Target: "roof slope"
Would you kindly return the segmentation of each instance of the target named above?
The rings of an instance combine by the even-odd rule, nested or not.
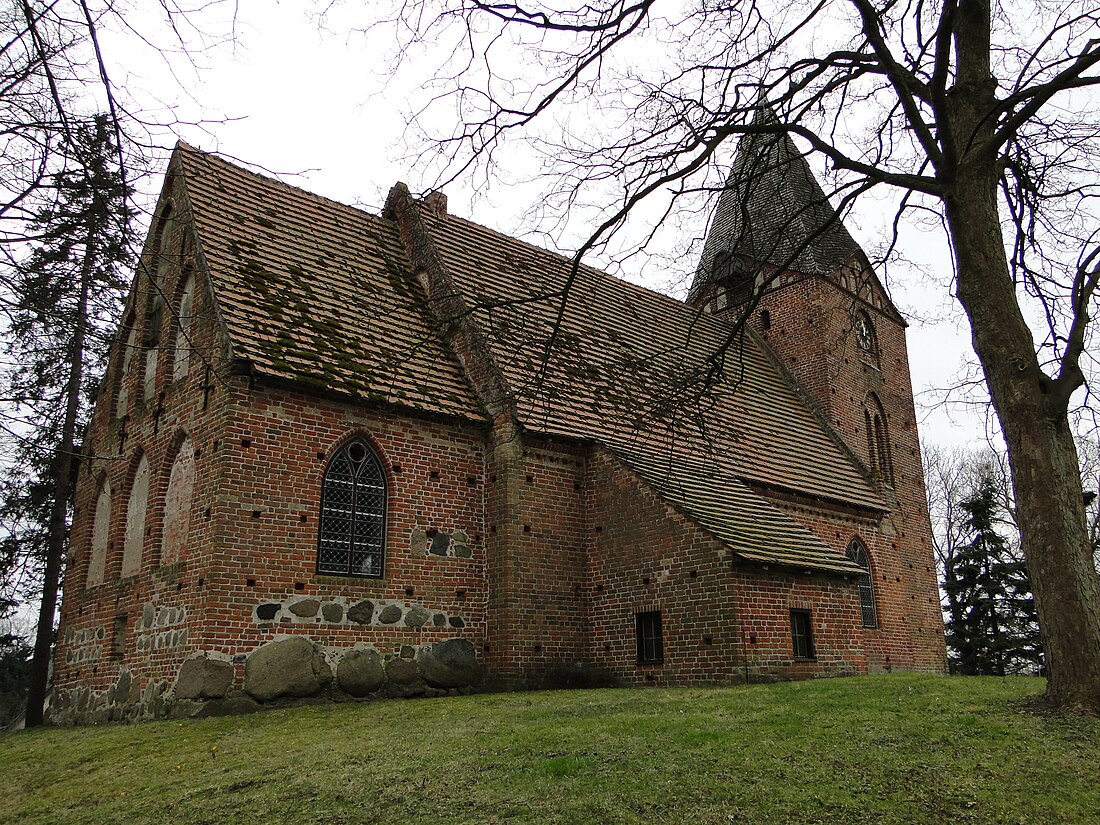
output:
[[[846,560],[748,487],[747,482],[875,510],[883,509],[882,501],[751,338],[733,342],[724,358],[713,359],[729,343],[730,322],[588,267],[573,271],[569,260],[460,218],[423,215],[433,244],[484,333],[509,389],[518,419],[532,432],[594,440],[609,446],[664,498],[747,559],[847,573],[854,572]],[[484,417],[458,361],[442,342],[426,308],[394,222],[309,194],[181,145],[177,152],[201,250],[235,356],[249,359],[257,373],[399,406],[484,421]]]
[[[411,280],[401,240],[393,223],[240,168],[181,143],[174,154],[181,166],[198,241],[235,357],[247,358],[259,374],[293,381],[370,400],[480,420],[484,417],[460,366],[432,328]]]
[[[727,475],[828,500],[881,509],[884,504],[750,336],[734,342],[721,362],[720,384],[707,386],[708,377],[717,377],[713,357],[730,343],[731,323],[670,298],[584,266],[575,273],[563,306],[560,296],[571,277],[571,261],[452,215],[442,220],[424,217],[444,262],[488,336],[492,352],[513,393],[519,418],[530,429],[550,434],[597,439],[633,452],[668,453],[716,462]],[[550,353],[546,344],[557,326]]]
[[[864,571],[839,553],[830,548],[795,520],[783,513],[719,467],[682,456],[659,458],[654,455],[619,449],[613,451],[670,504],[693,519],[717,537],[739,556],[754,561],[860,575]]]
[[[803,155],[787,133],[749,133],[740,139],[730,175],[718,203],[691,291],[693,298],[711,277],[714,261],[722,252],[732,252],[752,259],[808,274],[829,275],[862,250],[849,233],[826,196]],[[758,124],[776,123],[775,116],[762,106],[755,119]]]

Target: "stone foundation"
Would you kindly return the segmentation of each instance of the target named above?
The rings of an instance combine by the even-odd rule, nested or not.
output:
[[[123,670],[116,684],[107,690],[94,691],[84,687],[54,691],[47,715],[53,724],[70,725],[177,718],[195,718],[245,713],[307,701],[334,701],[402,697],[435,696],[474,692],[484,680],[484,672],[473,645],[464,639],[450,639],[430,644],[402,646],[397,652],[384,654],[368,644],[345,649],[324,648],[305,636],[290,636],[264,644],[243,657],[213,653],[195,654],[183,661],[174,682],[149,682],[143,689],[127,670]]]

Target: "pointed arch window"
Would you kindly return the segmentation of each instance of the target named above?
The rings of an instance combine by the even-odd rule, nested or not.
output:
[[[895,482],[886,416],[881,404],[875,394],[870,393],[864,405],[865,420],[865,428],[868,445],[868,453],[869,465],[876,479],[886,485],[893,486]]]
[[[189,533],[192,502],[195,480],[195,455],[193,445],[189,438],[185,438],[179,448],[171,469],[164,504],[164,515],[161,545],[161,566],[167,566],[183,560],[186,556]]]
[[[194,276],[189,270],[185,270],[178,311],[178,322],[174,350],[173,380],[183,379],[188,373],[192,334],[191,329],[193,314],[194,290]]]
[[[94,515],[89,566],[85,586],[89,588],[100,584],[104,581],[109,537],[111,510],[111,489],[109,481],[105,479],[98,495]]]
[[[862,626],[866,628],[874,628],[878,626],[871,567],[868,553],[864,545],[858,538],[853,538],[847,548],[846,555],[849,560],[863,569],[863,573],[859,578],[859,589],[862,620]]]
[[[163,277],[169,263],[168,253],[169,247],[169,231],[173,209],[172,204],[168,203],[163,211],[157,226],[157,232],[154,246],[156,257],[153,268],[159,280],[163,283]]]
[[[358,576],[380,578],[384,575],[384,546],[387,487],[383,467],[371,446],[363,438],[354,438],[342,446],[331,458],[325,470],[322,484],[317,569],[320,574]]]
[[[155,391],[157,366],[164,312],[164,300],[161,294],[159,285],[153,283],[154,294],[150,297],[149,310],[146,321],[146,336],[145,345],[146,349],[144,381],[144,399],[148,402],[153,396]]]
[[[145,525],[148,503],[150,480],[150,472],[147,457],[143,455],[137,467],[131,487],[126,510],[126,525],[121,570],[122,577],[134,575],[140,570],[144,545]]]

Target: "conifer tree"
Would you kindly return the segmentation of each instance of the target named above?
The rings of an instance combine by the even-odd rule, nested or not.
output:
[[[954,672],[971,675],[999,675],[1038,670],[1042,660],[1042,648],[1028,567],[1018,551],[1014,551],[998,527],[1002,515],[997,486],[989,471],[982,475],[974,492],[960,503],[969,540],[957,550],[945,575],[944,587],[948,602],[946,628],[951,665]]]
[[[32,224],[36,237],[29,255],[14,267],[10,289],[9,325],[12,333],[5,349],[11,363],[4,378],[6,395],[24,420],[36,426],[19,434],[16,458],[3,481],[6,497],[0,505],[0,518],[6,529],[0,544],[0,556],[7,565],[22,565],[32,573],[23,580],[41,583],[41,599],[27,707],[27,726],[41,723],[61,571],[68,530],[72,483],[79,466],[78,446],[90,407],[88,376],[97,374],[104,361],[108,331],[118,318],[125,275],[132,263],[129,197],[108,117],[99,116],[90,121],[71,124],[66,147],[68,164],[51,179],[52,200],[37,213]]]

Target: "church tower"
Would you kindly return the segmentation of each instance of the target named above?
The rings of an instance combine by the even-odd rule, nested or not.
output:
[[[906,321],[896,309],[862,249],[847,230],[798,148],[786,133],[744,135],[738,147],[733,168],[714,215],[687,303],[702,311],[741,320],[759,334],[875,484],[889,510],[874,541],[869,560],[875,587],[893,608],[884,610],[881,622],[909,622],[914,653],[929,649],[929,636],[943,633],[932,565],[931,538],[906,344]],[[773,113],[761,106],[756,123],[776,122]]]

